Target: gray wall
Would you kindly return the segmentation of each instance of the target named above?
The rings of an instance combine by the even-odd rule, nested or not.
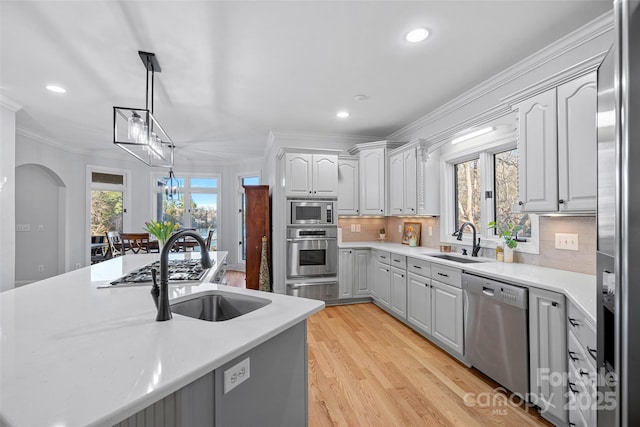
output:
[[[14,287],[15,239],[15,211],[14,207],[15,189],[15,112],[18,108],[6,103],[4,98],[0,98],[1,103],[0,110],[0,232],[0,292]]]

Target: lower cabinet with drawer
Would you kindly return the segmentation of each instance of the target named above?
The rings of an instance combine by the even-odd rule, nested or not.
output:
[[[595,427],[597,423],[596,409],[598,404],[597,398],[596,341],[596,327],[574,304],[569,303],[567,317],[567,354],[569,377],[568,383],[569,391],[569,426]]]
[[[529,287],[529,322],[530,386],[530,401],[541,408],[541,415],[555,424],[566,424],[568,420],[567,408],[568,404],[568,394],[567,381],[565,375],[567,371],[566,352],[566,333],[565,318],[566,308],[564,295],[549,291]]]
[[[376,287],[375,299],[380,305],[386,308],[390,308],[391,292],[391,266],[389,265],[390,259],[390,253],[388,252],[378,251],[378,258],[375,276],[375,289]]]

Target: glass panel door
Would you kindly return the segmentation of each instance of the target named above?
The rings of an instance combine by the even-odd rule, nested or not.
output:
[[[91,236],[104,236],[107,231],[114,231],[123,232],[123,191],[93,190],[91,192]]]
[[[189,211],[190,215],[190,228],[194,228],[196,232],[206,239],[209,229],[214,230],[211,245],[211,250],[216,250],[217,246],[217,194],[205,193],[192,193],[190,196],[191,202]]]

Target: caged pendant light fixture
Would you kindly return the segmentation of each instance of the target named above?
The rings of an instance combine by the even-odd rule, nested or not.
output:
[[[166,201],[178,200],[179,198],[178,190],[179,184],[177,179],[176,179],[172,168],[170,168],[169,172],[169,176],[170,177],[166,178],[164,190]]]
[[[146,105],[144,109],[139,108],[113,107],[113,143],[126,151],[149,166],[156,167],[173,167],[174,146],[173,142],[153,115],[154,101],[154,74],[161,71],[159,63],[154,53],[139,51],[138,53],[147,71],[146,80]],[[149,87],[149,75],[151,75],[151,87]]]

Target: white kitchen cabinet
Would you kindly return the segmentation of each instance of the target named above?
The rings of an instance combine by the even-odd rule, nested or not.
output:
[[[596,74],[592,73],[580,77],[524,100],[516,104],[518,114],[519,200],[515,209],[526,212],[596,212],[596,181],[597,177],[596,150],[597,131],[596,126],[597,95]]]
[[[540,401],[539,406],[545,408],[548,404],[548,411],[541,414],[546,417],[552,416],[551,420],[566,423],[568,419],[567,404],[567,386],[565,381],[557,381],[558,376],[567,372],[566,315],[565,297],[561,294],[529,287],[529,311],[530,393]]]
[[[354,275],[353,288],[352,292],[354,297],[361,297],[368,296],[372,293],[369,288],[369,271],[370,249],[356,249],[353,254],[354,262]]]
[[[432,317],[431,322],[432,334],[440,343],[459,355],[464,355],[463,305],[463,293],[461,288],[456,287],[431,279],[432,292],[431,295]]]
[[[409,273],[408,278],[407,319],[409,324],[419,329],[424,333],[431,334],[431,279],[417,274]]]
[[[338,198],[337,202],[338,208],[338,215],[359,215],[359,163],[358,159],[349,159],[339,158],[338,163]]]
[[[559,212],[573,212],[596,211],[597,169],[597,131],[596,122],[597,100],[597,87],[596,76],[595,72],[565,83],[557,88],[558,114],[558,156]]]
[[[518,209],[527,212],[554,212],[558,210],[557,144],[557,126],[556,89],[553,88],[523,101],[517,105],[519,133],[518,139],[519,171],[519,194]]]
[[[416,149],[414,145],[409,148],[397,150],[389,156],[389,189],[390,193],[389,198],[389,213],[392,215],[414,215],[418,213],[417,208],[417,166]]]
[[[373,148],[360,151],[360,160],[359,164],[360,170],[360,215],[385,215],[385,156],[386,148]]]
[[[391,310],[402,319],[406,319],[407,291],[407,286],[406,269],[395,267],[391,267]]]
[[[390,191],[389,198],[389,213],[392,215],[405,215],[404,210],[404,152],[399,152],[389,156],[389,177],[390,183],[389,187]]]
[[[378,251],[374,249],[371,249],[369,257],[369,270],[368,268],[369,275],[368,279],[369,283],[369,287],[372,299],[376,302],[378,300],[377,295],[377,283],[378,261]]]
[[[383,262],[378,262],[375,280],[376,282],[376,297],[378,302],[384,307],[389,308],[390,306],[391,280],[391,267],[387,264],[381,263]]]
[[[285,153],[285,193],[287,197],[298,197],[302,198],[315,197],[337,197],[338,193],[338,160],[336,155],[329,154]]]
[[[352,249],[340,249],[339,252],[338,286],[339,293],[338,297],[341,299],[346,298],[350,298],[353,296],[354,276],[354,254]]]

